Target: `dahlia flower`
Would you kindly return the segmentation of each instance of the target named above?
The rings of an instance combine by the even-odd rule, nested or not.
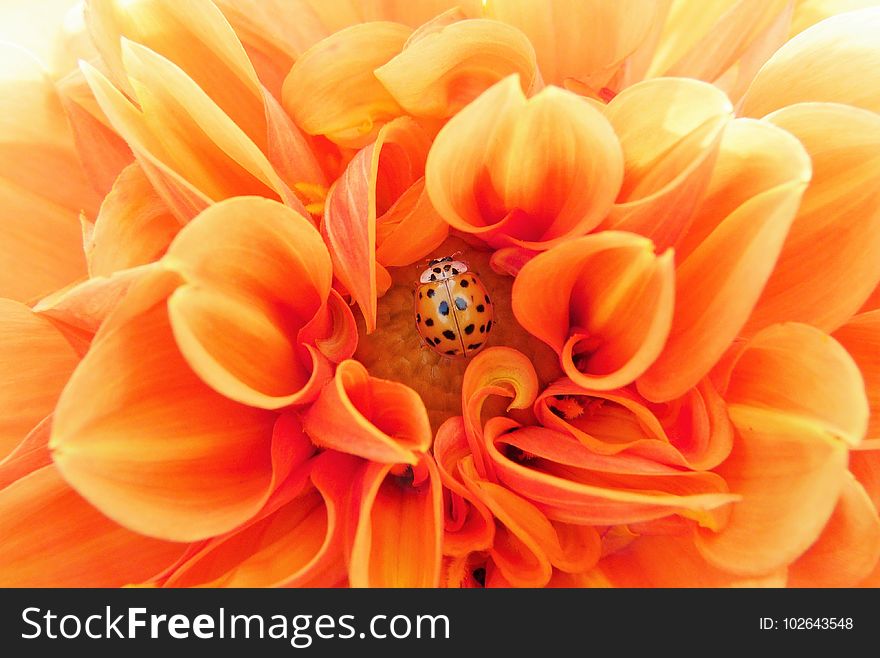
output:
[[[91,0],[49,3],[51,20],[20,14],[0,57],[3,109],[0,118],[0,586],[292,586],[413,587],[878,586],[880,575],[880,15],[873,2],[785,0],[470,1]],[[435,308],[448,319],[491,306],[493,322],[443,325],[467,356],[448,357],[412,300],[422,269],[451,255],[487,293]]]

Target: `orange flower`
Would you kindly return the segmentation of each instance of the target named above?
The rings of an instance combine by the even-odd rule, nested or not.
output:
[[[573,2],[386,2],[89,0],[52,48],[40,37],[49,73],[21,48],[4,46],[1,83],[7,103],[0,126],[0,255],[0,585],[261,587],[828,586],[880,586],[880,131],[875,7],[839,14],[822,2]],[[460,312],[491,308],[493,322],[454,326],[487,346],[466,360],[439,354],[412,301],[421,263],[453,253],[488,290],[485,300],[461,298]]]

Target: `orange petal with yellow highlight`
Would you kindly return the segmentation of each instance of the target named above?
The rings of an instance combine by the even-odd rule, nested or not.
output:
[[[189,369],[175,342],[164,301],[181,280],[173,274],[158,272],[133,287],[103,326],[88,353],[70,379],[56,408],[50,445],[55,463],[66,480],[84,497],[112,519],[138,533],[179,541],[191,541],[225,532],[251,517],[264,503],[278,479],[287,474],[285,446],[272,444],[273,414],[232,402],[211,390]]]
[[[846,481],[836,507],[818,540],[799,558],[789,568],[789,585],[795,587],[853,587],[871,573],[880,558],[880,516],[864,489],[853,477],[849,477]]]
[[[405,111],[412,115],[442,119],[454,115],[495,83],[511,74],[517,73],[526,92],[531,88],[537,72],[534,50],[527,37],[515,27],[494,21],[477,19],[457,21],[426,32],[420,30],[409,39],[402,52],[375,70],[374,74]]]
[[[739,119],[727,125],[713,177],[705,197],[697,209],[691,229],[676,246],[676,294],[675,311],[668,340],[660,356],[638,382],[639,392],[651,401],[666,401],[679,397],[706,375],[741,330],[771,273],[793,220],[810,175],[809,159],[800,143],[788,133],[767,123]]]
[[[376,231],[376,260],[384,266],[397,267],[409,265],[437,249],[448,236],[449,226],[438,214],[431,204],[426,192],[424,178],[420,178],[409,187],[377,222]]]
[[[733,366],[725,396],[737,435],[730,457],[716,470],[743,499],[731,508],[729,523],[720,532],[700,531],[697,536],[697,547],[710,563],[736,574],[757,575],[787,565],[814,543],[830,518],[846,482],[848,445],[859,441],[867,423],[867,404],[858,370],[843,348],[831,338],[807,325],[789,324],[772,326],[756,335],[739,353]]]
[[[634,234],[611,231],[604,231],[567,242],[534,258],[523,267],[512,286],[512,307],[518,321],[529,332],[556,350],[567,376],[580,386],[597,390],[609,390],[626,385],[642,374],[659,355],[666,340],[672,316],[674,289],[673,253],[668,250],[660,256],[655,255],[651,240]]]
[[[813,176],[774,269],[743,333],[749,334],[774,322],[795,321],[807,323],[831,332],[856,313],[880,281],[880,115],[849,106],[830,104],[800,104],[777,111],[764,119],[795,135],[804,146],[812,161]]]
[[[172,543],[141,536],[123,528],[101,514],[65,483],[54,466],[45,466],[0,491],[0,530],[4,539],[0,544],[0,583],[4,587],[117,587],[145,580],[171,563],[183,552],[185,545]]]
[[[349,581],[352,587],[438,587],[440,579],[443,527],[442,487],[436,465],[430,455],[424,453],[410,466],[375,463],[365,463],[362,477],[354,493],[354,503],[358,508],[358,519],[351,547],[349,570]]]
[[[312,135],[322,135],[342,146],[360,148],[373,140],[382,124],[404,113],[402,109],[374,75],[373,70],[384,64],[401,51],[412,30],[404,25],[388,22],[371,22],[348,27],[317,43],[299,57],[284,82],[282,96],[284,108],[305,132]]]
[[[7,299],[0,299],[0,461],[10,454],[16,447],[46,415],[52,412],[61,391],[78,362],[77,354],[65,338],[51,322],[35,313],[23,304]]]
[[[426,409],[421,399],[415,391],[397,382],[371,377],[364,366],[352,359],[339,363],[334,379],[327,383],[304,417],[305,430],[317,445],[352,454],[377,462],[418,464],[418,453],[428,450],[432,437]]]
[[[51,464],[52,460],[48,445],[51,429],[52,416],[48,415],[34,427],[20,443],[8,454],[4,458],[0,458],[0,491],[14,482],[43,467]]]
[[[581,235],[596,227],[608,212],[620,188],[624,164],[618,141],[608,120],[586,100],[556,87],[548,87],[527,100],[522,91],[518,77],[514,74],[497,83],[451,119],[436,136],[426,163],[426,186],[435,209],[453,228],[477,235],[495,247],[515,245],[531,249],[545,249],[572,236]],[[557,127],[547,132],[546,125]]]
[[[863,378],[870,408],[870,416],[865,439],[873,440],[880,439],[880,309],[855,316],[834,332],[833,337],[843,345],[858,366]]]
[[[802,102],[829,102],[842,103],[877,112],[880,107],[880,50],[877,46],[876,34],[880,28],[880,7],[872,7],[831,17],[816,24],[797,35],[780,48],[764,65],[753,80],[744,98],[741,113],[746,116],[761,117],[780,108]]]
[[[0,47],[0,92],[5,102],[0,117],[0,260],[4,264],[0,273],[0,296],[28,302],[81,278],[86,273],[82,247],[82,237],[78,218],[82,209],[93,214],[100,200],[90,185],[80,164],[71,132],[55,87],[38,62],[23,50],[7,44]]]
[[[694,210],[708,185],[724,129],[732,115],[733,109],[725,94],[712,85],[695,80],[662,78],[642,82],[627,88],[610,101],[604,111],[619,138],[624,156],[624,180],[617,200],[603,226],[612,229],[638,233],[652,239],[659,250],[672,246],[687,229]],[[644,111],[648,104],[653,109],[649,112]]]
[[[260,198],[235,198],[213,205],[185,227],[173,242],[162,265],[181,274],[187,283],[173,292],[168,300],[169,317],[183,357],[207,384],[226,396],[252,406],[275,408],[311,401],[331,374],[325,358],[300,340],[298,333],[320,313],[325,313],[331,282],[331,262],[321,237],[309,220],[277,202]],[[344,323],[350,333],[353,329],[352,323]],[[328,336],[335,328],[327,326]]]

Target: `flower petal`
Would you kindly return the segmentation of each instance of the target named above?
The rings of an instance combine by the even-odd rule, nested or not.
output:
[[[789,567],[789,584],[794,587],[854,587],[872,571],[880,558],[880,516],[864,489],[852,476],[846,480],[836,507],[818,540],[796,561]]]
[[[304,417],[305,430],[317,445],[383,463],[418,463],[417,453],[427,451],[431,442],[431,430],[424,404],[416,392],[401,383],[371,377],[364,366],[352,359],[339,363],[334,379],[327,383]]]
[[[717,361],[744,325],[768,278],[793,220],[810,174],[809,160],[802,146],[788,133],[768,124],[747,120],[737,120],[729,124],[724,135],[718,161],[707,195],[698,209],[690,231],[676,247],[677,257],[675,311],[669,338],[660,356],[638,382],[639,392],[652,401],[666,401],[680,396],[699,381]]]
[[[567,242],[534,258],[524,266],[515,280],[512,293],[513,309],[517,319],[524,328],[556,351],[569,378],[580,386],[597,390],[610,390],[627,384],[643,373],[659,354],[666,340],[673,309],[673,253],[668,250],[660,256],[655,256],[651,240],[634,234],[605,231]]]
[[[454,228],[478,235],[496,247],[515,245],[541,250],[596,227],[611,207],[622,180],[622,157],[619,144],[610,124],[588,101],[560,88],[548,87],[526,100],[516,74],[500,81],[455,116],[441,130],[434,141],[426,165],[426,186],[435,209]],[[556,130],[546,131],[546,125],[556,125]]]
[[[377,247],[376,252],[376,261],[387,267],[401,267],[413,263],[438,248],[448,236],[449,226],[439,215],[431,204],[426,191],[424,178],[420,178],[409,187],[378,221],[376,228]]]
[[[790,321],[806,322],[826,331],[833,331],[857,311],[880,281],[880,115],[844,105],[826,104],[798,104],[775,112],[765,119],[794,134],[804,146],[812,161],[813,176],[772,274],[744,330],[748,334],[775,322]]]
[[[399,474],[393,464],[366,463],[359,489],[354,492],[359,509],[359,516],[351,550],[349,578],[352,587],[438,587],[441,567],[443,527],[442,488],[438,471],[431,456],[425,454]]]
[[[299,57],[285,80],[282,95],[284,108],[304,131],[312,135],[324,135],[337,144],[359,148],[373,140],[379,127],[385,122],[403,113],[400,107],[372,72],[399,53],[411,32],[410,28],[400,24],[387,22],[372,22],[348,27],[317,43]]]
[[[880,7],[872,7],[831,17],[805,30],[786,43],[764,65],[755,77],[744,98],[741,113],[746,116],[760,117],[780,108],[797,103],[814,101],[843,103],[874,111],[880,111],[880,51],[875,37],[880,26]]]
[[[48,415],[33,428],[27,435],[10,453],[0,460],[0,491],[16,481],[41,468],[51,464],[52,460],[48,445],[51,429],[52,416]]]
[[[271,436],[274,414],[237,404],[210,390],[189,368],[176,347],[164,301],[180,280],[173,274],[158,272],[133,288],[109,318],[66,387],[56,408],[50,447],[59,470],[78,492],[112,519],[140,533],[180,541],[191,541],[225,532],[252,516],[262,506],[273,486],[273,466],[281,473],[283,463],[274,463]]]
[[[61,333],[46,319],[41,317],[21,303],[6,299],[0,299],[0,460],[7,456],[47,414],[51,413],[61,391],[78,362],[77,354]]]
[[[0,583],[4,587],[116,587],[145,580],[175,560],[186,546],[140,536],[123,528],[105,517],[82,498],[64,482],[54,466],[45,466],[0,491]]]
[[[866,437],[870,440],[880,439],[880,310],[854,316],[851,320],[834,332],[833,337],[843,345],[858,366],[863,378],[870,408],[870,415]]]
[[[454,115],[495,83],[513,73],[518,73],[524,89],[529,90],[537,73],[534,51],[527,37],[514,27],[494,21],[477,19],[459,21],[439,26],[427,33],[420,30],[409,39],[401,53],[375,70],[374,74],[405,111],[413,115],[442,119]]]

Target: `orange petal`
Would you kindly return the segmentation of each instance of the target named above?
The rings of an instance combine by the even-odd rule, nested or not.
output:
[[[4,587],[116,587],[145,580],[174,561],[185,546],[141,536],[123,528],[105,517],[84,500],[62,480],[54,466],[45,466],[0,491],[0,583]]]
[[[789,33],[790,38],[825,19],[835,15],[878,5],[876,0],[799,0],[795,5]]]
[[[324,135],[337,144],[359,148],[373,140],[382,124],[404,112],[372,72],[400,52],[411,31],[403,25],[389,22],[373,22],[348,27],[317,43],[299,57],[285,80],[282,93],[284,108],[304,131],[313,135]]]
[[[444,489],[445,517],[445,528],[443,544],[443,554],[460,557],[489,548],[493,542],[495,527],[492,514],[484,504],[466,487],[462,479],[460,462],[470,458],[470,451],[463,419],[457,416],[449,419],[440,426],[434,439],[433,452]]]
[[[854,478],[849,477],[828,523],[817,541],[789,568],[789,585],[796,587],[851,587],[856,585],[872,571],[880,558],[880,516],[864,489]]]
[[[462,408],[464,412],[464,424],[477,472],[482,477],[486,477],[491,467],[484,459],[482,410],[487,398],[496,395],[512,398],[506,410],[526,408],[531,405],[538,391],[537,375],[531,362],[519,351],[503,347],[492,347],[482,351],[473,358],[466,369],[461,389],[462,393]]]
[[[355,492],[359,514],[351,551],[348,579],[353,587],[438,587],[440,578],[443,519],[442,488],[438,471],[431,456],[424,454],[413,465],[401,470],[391,464],[367,463],[359,487]]]
[[[608,390],[628,384],[641,374],[659,354],[666,340],[673,309],[673,254],[668,250],[659,257],[655,255],[651,240],[624,232],[605,231],[568,242],[538,256],[527,263],[516,278],[512,292],[512,306],[517,319],[526,330],[555,349],[567,374],[577,385],[597,390]]]
[[[6,299],[0,299],[0,402],[0,459],[5,458],[54,407],[61,391],[78,361],[75,351],[50,321],[37,315],[21,303]]]
[[[90,187],[79,162],[71,133],[55,88],[36,60],[22,50],[8,44],[0,47],[0,94],[5,99],[0,124],[0,259],[4,263],[0,277],[0,296],[28,302],[76,280],[86,273],[81,244],[82,238],[78,218],[81,211],[94,212],[99,198]]]
[[[617,95],[607,106],[605,113],[618,135],[624,155],[624,181],[616,202],[603,225],[612,229],[635,232],[651,238],[659,250],[672,246],[687,229],[694,209],[708,185],[723,131],[733,113],[733,108],[724,93],[708,84],[686,79],[655,79],[636,84]],[[653,111],[644,111],[649,105]]]
[[[317,445],[356,455],[378,462],[417,464],[417,453],[426,451],[431,443],[431,430],[424,404],[416,392],[401,383],[372,377],[358,361],[348,360],[339,364],[334,379],[325,386],[304,417],[305,429]]]
[[[478,235],[497,248],[513,244],[532,249],[543,249],[596,227],[610,209],[622,179],[622,157],[619,144],[610,124],[588,101],[560,88],[548,87],[526,100],[516,74],[500,81],[451,119],[438,134],[429,153],[426,169],[427,191],[436,210],[454,228]],[[547,132],[547,124],[558,128]]]
[[[246,404],[267,408],[277,408],[314,399],[330,372],[316,378],[321,364],[317,354],[304,349],[296,333],[326,308],[331,282],[331,262],[319,234],[309,221],[278,202],[256,198],[235,198],[213,205],[183,229],[172,244],[163,262],[166,267],[181,273],[188,284],[176,289],[168,301],[169,315],[176,340],[185,359],[206,383],[222,394]]]
[[[437,27],[427,32],[420,30],[410,38],[402,52],[375,70],[374,74],[405,111],[413,115],[442,119],[454,115],[495,83],[513,73],[518,73],[524,89],[529,91],[536,76],[535,53],[527,37],[514,27],[494,21],[477,19],[459,21]]]
[[[768,124],[747,120],[737,120],[729,124],[723,137],[720,154],[707,195],[698,209],[690,231],[677,246],[676,297],[675,312],[668,340],[660,356],[638,382],[639,392],[650,400],[663,401],[679,397],[702,378],[722,355],[745,323],[771,272],[793,219],[810,174],[809,160],[802,146],[788,133]]]
[[[864,382],[870,408],[870,415],[866,438],[871,440],[880,439],[880,310],[857,315],[833,333],[834,338],[841,343],[855,361],[861,372]]]
[[[283,476],[286,466],[281,446],[272,446],[271,433],[275,415],[229,401],[208,388],[189,368],[176,347],[165,305],[166,296],[180,283],[175,275],[158,272],[133,288],[103,326],[88,353],[70,379],[56,409],[50,446],[59,471],[74,488],[109,517],[139,533],[186,542],[225,532],[251,517],[262,506],[274,486],[275,475]]]
[[[560,84],[568,77],[583,79],[597,88],[603,85],[646,38],[655,22],[660,20],[665,10],[663,3],[646,4],[636,0],[608,3],[597,0],[556,0],[551,4],[531,2],[527,0],[493,0],[483,3],[483,16],[512,24],[527,35],[534,46],[542,76],[549,83]]]
[[[789,41],[774,54],[758,73],[745,95],[741,111],[744,116],[760,117],[788,105],[810,101],[843,103],[874,111],[880,111],[880,50],[877,46],[876,34],[880,28],[880,7],[873,7],[831,17],[805,30]]]
[[[713,564],[734,573],[748,575],[764,573],[790,563],[815,542],[830,517],[847,478],[847,444],[859,441],[867,423],[867,406],[858,369],[840,345],[817,330],[806,325],[788,324],[772,326],[756,335],[739,354],[733,366],[726,396],[732,421],[738,433],[731,455],[716,471],[726,479],[732,491],[742,495],[742,501],[732,507],[728,525],[717,534],[702,530],[697,536],[697,548]]]
[[[107,276],[116,271],[155,261],[163,254],[180,228],[180,224],[156,193],[143,171],[137,164],[131,164],[120,173],[110,192],[103,202],[95,224],[95,230],[86,249],[90,274],[94,276]]]
[[[801,104],[779,110],[765,119],[796,135],[812,159],[813,175],[776,265],[744,331],[750,333],[775,322],[796,321],[808,323],[830,332],[843,323],[859,309],[880,281],[880,115],[848,106],[829,104]]]
[[[376,228],[376,237],[377,243],[376,258],[383,266],[400,267],[411,264],[438,248],[448,236],[449,226],[439,215],[431,204],[426,191],[424,178],[420,178],[407,189],[387,212],[378,220]]]
[[[376,219],[387,211],[424,173],[424,163],[428,146],[427,137],[415,121],[408,118],[400,118],[382,127],[374,143],[358,152],[348,165],[343,175],[334,185],[328,195],[322,227],[334,264],[334,273],[358,303],[366,322],[368,332],[374,331],[376,326],[377,292],[376,269]]]
[[[10,453],[0,460],[0,491],[14,482],[43,467],[50,465],[52,461],[48,446],[51,429],[52,416],[48,415],[34,427]]]

